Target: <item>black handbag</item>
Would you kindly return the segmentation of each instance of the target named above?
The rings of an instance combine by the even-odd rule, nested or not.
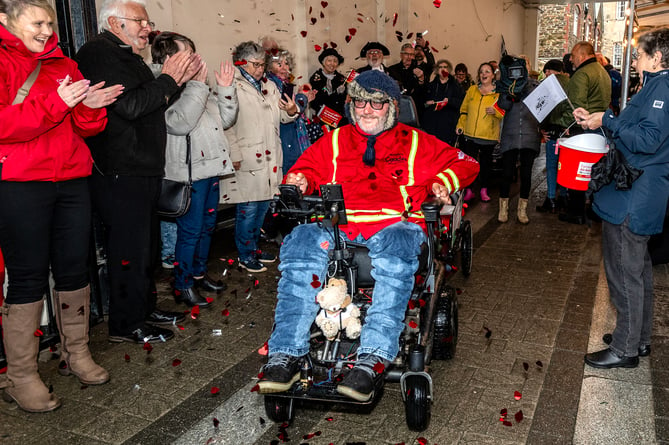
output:
[[[158,216],[175,218],[180,217],[187,213],[189,209],[191,201],[192,183],[191,146],[190,135],[186,135],[187,146],[186,161],[188,168],[188,183],[174,181],[164,178],[162,179],[160,195],[158,200],[157,209]]]

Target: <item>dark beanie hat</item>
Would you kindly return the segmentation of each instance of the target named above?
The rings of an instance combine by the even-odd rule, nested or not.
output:
[[[340,64],[344,63],[344,58],[333,48],[328,48],[324,50],[323,50],[319,56],[318,57],[319,63],[321,63],[322,64],[324,59],[329,56],[333,56],[337,57],[339,65]]]
[[[564,72],[564,65],[562,61],[558,59],[551,59],[544,64],[543,71],[545,74],[546,70],[551,70],[560,72]]]

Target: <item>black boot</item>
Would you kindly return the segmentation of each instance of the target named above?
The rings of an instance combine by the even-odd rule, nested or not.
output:
[[[536,206],[536,211],[542,213],[551,213],[553,214],[557,213],[557,203],[555,199],[549,198],[547,197],[541,206]]]
[[[209,307],[210,303],[206,299],[202,297],[199,293],[194,287],[183,289],[175,289],[174,294],[176,303],[183,303],[190,307],[196,306],[203,307]]]

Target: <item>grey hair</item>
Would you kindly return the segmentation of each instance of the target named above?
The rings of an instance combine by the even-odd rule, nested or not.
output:
[[[252,59],[266,60],[266,52],[261,46],[256,43],[252,41],[247,41],[239,44],[234,48],[233,53],[233,62],[235,62]]]
[[[669,65],[669,28],[665,27],[642,34],[637,40],[637,46],[644,50],[644,52],[650,56],[653,56],[658,50],[662,55],[660,65],[666,69]]]
[[[445,59],[439,59],[434,65],[433,72],[438,75],[440,70],[438,66],[442,64],[448,65],[448,69],[447,67],[449,73],[453,73],[453,66],[451,62],[449,60]]]
[[[414,48],[414,45],[411,43],[406,43],[401,46],[401,52],[403,52],[408,48]]]
[[[104,0],[98,15],[98,29],[100,33],[106,30],[110,30],[110,26],[108,22],[108,19],[113,16],[118,17],[123,15],[122,5],[133,3],[138,4],[145,8],[146,8],[146,0]]]
[[[35,7],[43,9],[47,12],[52,20],[56,20],[56,12],[48,1],[49,0],[0,0],[0,13],[6,13],[9,27],[12,27],[12,25],[24,11],[26,9],[30,7]]]
[[[294,60],[292,53],[287,50],[279,49],[275,52],[271,50],[268,55],[268,70],[272,63],[277,63],[284,59],[292,71],[294,66],[293,64]]]

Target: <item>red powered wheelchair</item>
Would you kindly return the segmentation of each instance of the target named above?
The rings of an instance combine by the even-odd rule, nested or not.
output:
[[[430,422],[433,384],[427,367],[432,360],[452,359],[455,353],[458,335],[458,309],[456,292],[446,281],[457,270],[454,264],[459,255],[462,273],[469,275],[472,263],[472,233],[469,221],[464,220],[462,194],[456,193],[450,197],[454,205],[444,207],[437,201],[423,203],[421,207],[427,225],[427,242],[423,244],[414,286],[405,317],[405,328],[399,340],[399,355],[386,369],[384,376],[377,384],[372,398],[367,402],[358,402],[336,392],[337,384],[356,362],[359,338],[349,339],[341,329],[334,340],[328,340],[314,323],[311,328],[310,351],[302,360],[300,378],[288,391],[263,395],[267,417],[276,422],[288,422],[293,419],[295,400],[367,405],[372,405],[380,395],[385,382],[399,383],[405,407],[407,425],[413,431],[425,430]],[[302,196],[295,185],[282,185],[272,205],[272,211],[302,223],[318,221],[335,229],[347,222],[341,185],[322,185],[320,196]],[[371,260],[365,247],[335,237],[335,245],[330,257],[329,276],[345,279],[353,302],[359,309],[362,323],[373,298],[374,281],[371,274]]]

